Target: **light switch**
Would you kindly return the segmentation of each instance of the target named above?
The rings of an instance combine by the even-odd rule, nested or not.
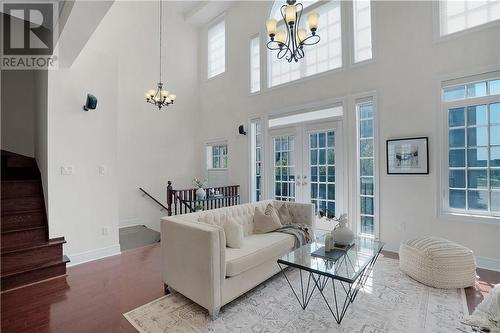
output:
[[[74,167],[71,165],[67,165],[65,166],[61,166],[61,175],[73,175],[74,171]]]
[[[99,174],[101,175],[105,175],[107,171],[107,169],[105,165],[100,165],[99,168]]]

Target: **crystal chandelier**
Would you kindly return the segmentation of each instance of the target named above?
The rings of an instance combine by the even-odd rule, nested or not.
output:
[[[311,33],[309,36],[306,29],[300,27],[300,22],[303,10],[303,5],[295,0],[287,0],[285,5],[281,7],[280,12],[285,24],[285,30],[281,30],[277,31],[278,20],[269,18],[266,22],[267,32],[271,40],[267,44],[267,48],[271,50],[279,50],[276,57],[279,59],[285,58],[288,62],[296,61],[304,57],[304,52],[303,47],[317,44],[320,40],[320,36],[316,34],[319,18],[319,14],[315,12],[308,14],[308,27]]]
[[[152,89],[145,93],[146,102],[150,103],[158,107],[159,111],[163,107],[174,103],[176,96],[175,94],[172,94],[168,91],[163,89],[162,76],[162,15],[162,0],[159,0],[159,23],[160,25],[159,30],[160,62],[159,74],[160,78],[159,82],[156,90]]]

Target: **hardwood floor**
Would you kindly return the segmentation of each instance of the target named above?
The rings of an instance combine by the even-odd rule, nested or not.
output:
[[[156,244],[151,246],[128,251],[120,255],[69,268],[67,280],[59,278],[39,284],[1,294],[1,328],[3,333],[38,332],[69,332],[73,333],[86,332],[137,332],[121,314],[164,295],[161,277],[160,256],[160,245]],[[472,310],[495,283],[500,283],[500,273],[478,269],[481,289],[468,288],[466,292],[469,309]],[[397,254],[385,252],[385,256],[397,258]]]

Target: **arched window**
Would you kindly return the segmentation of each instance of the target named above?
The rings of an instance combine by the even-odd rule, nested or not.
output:
[[[314,11],[320,14],[319,23],[317,33],[321,39],[320,43],[305,48],[305,57],[297,62],[288,63],[285,59],[277,59],[276,54],[277,51],[268,51],[268,86],[271,87],[322,72],[341,67],[342,63],[341,5],[339,0],[331,1],[301,1],[304,7],[303,16],[306,18],[308,13]],[[278,20],[278,30],[285,30],[284,22],[281,16],[280,9],[285,2],[284,0],[278,0],[273,3],[270,15],[270,17]]]

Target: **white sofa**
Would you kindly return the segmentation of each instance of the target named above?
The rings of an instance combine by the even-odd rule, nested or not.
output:
[[[276,201],[262,201],[255,203],[245,204],[200,212],[183,215],[165,217],[161,219],[161,242],[163,281],[168,288],[180,293],[208,310],[212,318],[216,317],[221,307],[253,288],[278,272],[277,258],[293,250],[295,240],[292,235],[276,232],[264,234],[254,234],[253,218],[255,207],[260,207],[263,211],[270,202],[278,209],[284,202]],[[224,231],[221,225],[227,216],[231,216],[243,226],[244,234],[244,243],[241,249],[227,248]],[[314,231],[314,210],[312,204],[288,203],[294,223],[308,224]]]

